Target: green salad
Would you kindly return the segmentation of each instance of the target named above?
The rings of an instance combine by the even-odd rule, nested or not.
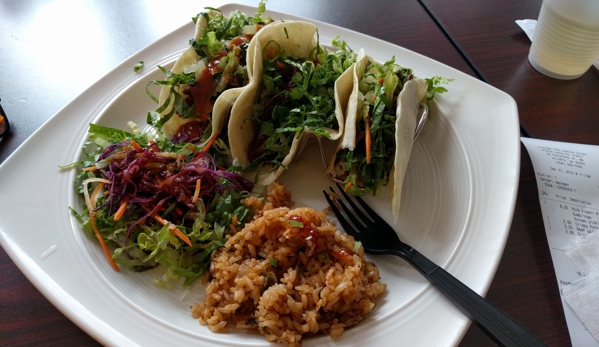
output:
[[[70,209],[81,223],[84,231],[97,237],[115,270],[122,265],[139,272],[162,264],[167,270],[163,279],[156,279],[156,283],[163,286],[181,278],[187,286],[209,268],[211,252],[225,243],[225,234],[232,224],[241,227],[253,212],[240,202],[253,188],[253,184],[237,174],[219,169],[206,148],[200,149],[189,143],[174,143],[162,137],[152,139],[136,130],[131,132],[90,124],[88,136],[91,141],[83,147],[84,160],[65,167],[82,167],[75,181],[76,190],[86,198],[82,213]],[[109,252],[108,247],[114,248],[114,253]]]

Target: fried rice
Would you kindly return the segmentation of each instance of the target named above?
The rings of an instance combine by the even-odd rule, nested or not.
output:
[[[226,332],[230,323],[238,328],[257,329],[270,342],[277,342],[292,346],[301,346],[302,335],[329,334],[333,338],[340,336],[345,329],[358,323],[374,308],[376,299],[384,292],[386,285],[379,282],[379,271],[375,264],[365,260],[363,247],[350,236],[336,229],[335,224],[328,221],[324,212],[306,208],[277,207],[291,205],[291,194],[280,185],[269,185],[265,201],[255,198],[248,198],[245,202],[260,212],[241,230],[229,238],[225,246],[213,253],[210,271],[212,279],[206,290],[206,300],[191,307],[191,313],[214,332]]]

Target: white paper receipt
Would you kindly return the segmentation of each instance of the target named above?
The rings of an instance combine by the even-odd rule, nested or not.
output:
[[[540,203],[550,250],[562,298],[565,315],[573,346],[599,346],[599,342],[593,336],[599,326],[599,309],[590,315],[585,312],[585,305],[581,305],[587,298],[579,295],[576,302],[569,296],[580,283],[584,284],[596,275],[580,269],[567,255],[580,240],[599,232],[599,146],[577,144],[522,138],[523,143],[527,149],[532,161],[537,181]],[[586,306],[591,306],[598,301],[599,290],[596,295],[592,294],[588,299]]]

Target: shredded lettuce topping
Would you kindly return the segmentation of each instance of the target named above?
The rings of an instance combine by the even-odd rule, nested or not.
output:
[[[340,49],[330,53],[318,44],[307,57],[297,58],[289,56],[276,42],[269,42],[264,49],[266,52],[270,45],[278,46],[278,54],[270,57],[264,57],[262,82],[260,86],[259,97],[254,107],[252,118],[259,125],[259,131],[249,148],[250,165],[243,170],[253,170],[269,164],[273,170],[281,166],[283,160],[289,152],[293,139],[300,136],[304,131],[309,130],[317,136],[329,136],[327,129],[339,129],[335,113],[334,89],[336,80],[355,62],[355,55],[346,43],[336,38],[332,43]]]

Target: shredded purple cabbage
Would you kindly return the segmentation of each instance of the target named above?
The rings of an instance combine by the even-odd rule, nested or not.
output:
[[[102,152],[99,156],[98,160],[102,160],[108,157],[113,154],[116,150],[124,147],[125,146],[130,144],[130,141],[126,140],[118,144],[115,144],[105,147]]]
[[[217,168],[212,157],[207,153],[203,153],[190,161],[190,156],[175,158],[161,155],[159,146],[154,143],[147,148],[138,150],[128,147],[129,141],[124,142],[106,147],[97,160],[110,159],[110,155],[115,155],[123,152],[116,152],[119,148],[126,152],[122,160],[113,160],[100,171],[104,177],[113,183],[107,185],[109,196],[105,203],[96,210],[109,205],[109,215],[114,214],[125,199],[132,203],[138,203],[146,212],[142,217],[129,227],[128,238],[135,225],[144,223],[147,218],[174,203],[182,210],[190,210],[194,209],[193,197],[196,189],[196,182],[201,179],[201,188],[199,194],[207,205],[216,192],[222,193],[226,189],[236,189],[242,191],[252,191],[254,184],[236,173],[224,171]]]

